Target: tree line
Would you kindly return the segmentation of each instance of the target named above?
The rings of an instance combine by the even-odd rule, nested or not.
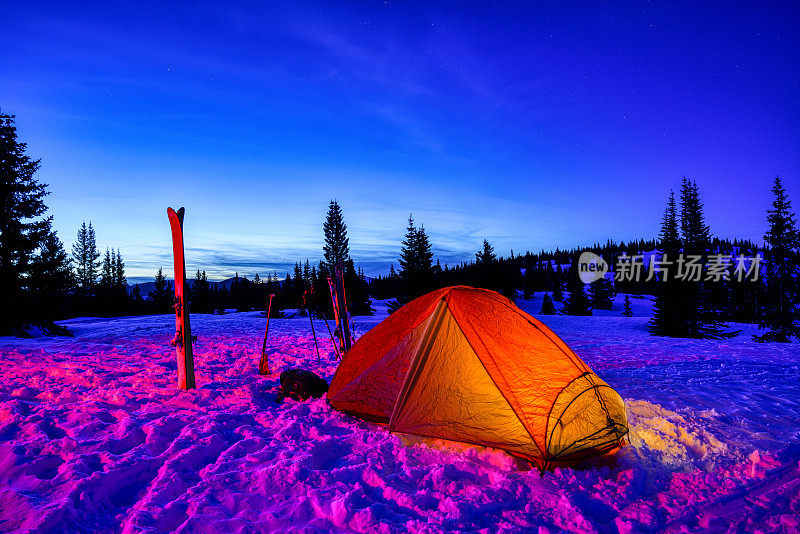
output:
[[[31,336],[31,329],[38,329],[47,334],[69,334],[54,321],[77,316],[108,316],[171,313],[174,299],[173,284],[159,268],[154,280],[154,289],[146,296],[141,295],[140,285],[128,285],[123,256],[119,249],[110,247],[101,256],[92,222],[83,222],[69,255],[52,225],[53,216],[46,216],[47,185],[38,181],[35,176],[41,161],[28,156],[26,144],[18,139],[14,116],[0,113],[0,277],[0,335]],[[323,228],[325,237],[324,258],[317,265],[297,264],[293,273],[280,280],[276,272],[261,280],[258,274],[251,280],[237,275],[226,284],[209,282],[205,272],[198,270],[188,289],[191,311],[197,313],[219,312],[232,308],[238,310],[267,309],[269,294],[274,294],[273,315],[279,315],[282,308],[298,308],[330,318],[332,311],[327,278],[332,275],[336,265],[342,263],[350,311],[355,314],[370,313],[366,279],[362,270],[356,268],[350,254],[344,221],[339,204],[332,200]]]
[[[330,318],[333,310],[327,282],[337,265],[342,265],[350,312],[354,315],[371,314],[369,297],[394,299],[391,311],[433,289],[464,284],[498,291],[513,300],[543,292],[541,314],[591,315],[593,309],[610,309],[616,293],[657,296],[649,328],[653,334],[681,337],[723,337],[729,334],[726,322],[756,322],[765,330],[757,341],[787,341],[800,335],[800,298],[798,276],[800,269],[800,235],[787,193],[776,176],[772,189],[774,202],[766,217],[769,227],[762,247],[746,240],[728,240],[713,236],[705,221],[697,183],[683,178],[678,202],[670,193],[658,238],[550,251],[498,257],[486,238],[472,261],[441,266],[425,228],[410,215],[398,256],[399,271],[391,264],[389,274],[368,280],[350,256],[346,222],[337,200],[331,200],[322,228],[324,236],[323,257],[317,264],[296,262],[294,269],[280,280],[277,271],[263,279],[236,276],[226,284],[208,282],[205,271],[198,270],[188,286],[191,311],[205,314],[232,308],[239,310],[266,309],[270,293],[274,295],[272,316],[279,316],[282,309],[299,309]],[[69,256],[52,226],[52,216],[45,216],[47,187],[34,177],[40,162],[27,156],[25,143],[18,140],[13,116],[0,114],[0,315],[0,334],[23,334],[31,324],[53,333],[60,331],[53,321],[72,316],[171,313],[173,300],[172,285],[159,268],[150,294],[143,298],[137,285],[128,286],[121,250],[108,247],[101,260],[92,223],[82,223]],[[586,286],[578,278],[577,258],[583,250],[592,250],[613,267],[631,258],[649,256],[649,267],[659,266],[657,273],[640,280],[604,277]],[[718,280],[707,281],[712,265],[700,265],[699,280],[680,277],[675,263],[681,255],[707,258],[714,255],[734,260],[738,254],[762,259],[762,276],[756,281],[738,279],[733,261],[727,262]],[[630,297],[626,297],[623,315],[631,315]]]
[[[683,178],[678,206],[673,192],[669,196],[659,235],[656,239],[617,243],[611,240],[591,247],[539,252],[500,258],[495,255],[492,245],[486,240],[473,261],[443,267],[436,261],[424,226],[417,227],[410,215],[398,259],[399,271],[392,264],[388,275],[374,278],[369,285],[369,293],[378,299],[396,298],[389,306],[390,311],[434,289],[455,285],[466,285],[499,291],[512,300],[521,297],[529,300],[538,292],[543,292],[541,314],[591,315],[593,309],[611,310],[615,294],[626,293],[622,315],[633,316],[630,296],[656,295],[653,316],[647,326],[653,335],[698,338],[722,338],[737,335],[726,326],[728,322],[757,323],[765,332],[753,338],[758,341],[787,341],[800,337],[800,238],[790,201],[780,179],[776,176],[772,189],[774,201],[767,214],[768,229],[761,247],[748,240],[730,240],[713,236],[705,220],[699,189],[695,181]],[[577,260],[583,251],[591,251],[603,258],[611,268],[611,273],[585,285],[579,278]],[[614,267],[627,264],[639,258],[641,277],[614,277]],[[704,261],[694,266],[696,276],[688,277],[680,271],[686,261],[697,263],[698,258]]]

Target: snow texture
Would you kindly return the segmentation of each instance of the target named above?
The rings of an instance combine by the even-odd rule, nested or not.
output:
[[[0,532],[421,532],[672,532],[695,531],[798,532],[800,528],[800,352],[797,345],[755,344],[749,339],[755,327],[739,324],[743,335],[723,342],[650,337],[645,326],[650,301],[634,299],[634,318],[619,317],[621,295],[612,311],[596,317],[538,316],[626,399],[631,429],[630,442],[613,460],[541,473],[501,451],[389,433],[384,428],[332,410],[324,400],[274,402],[280,370],[300,366],[330,379],[337,365],[324,322],[316,324],[322,358],[318,363],[308,318],[271,319],[269,350],[272,376],[259,377],[257,368],[265,319],[258,312],[193,316],[198,390],[177,391],[175,353],[169,345],[175,324],[172,315],[64,321],[75,338],[0,339]],[[385,302],[378,303],[378,316],[354,319],[360,334],[385,317]],[[518,304],[528,312],[539,312],[541,296]]]

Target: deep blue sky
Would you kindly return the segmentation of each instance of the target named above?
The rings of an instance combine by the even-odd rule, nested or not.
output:
[[[72,6],[62,3],[4,4],[0,35],[0,111],[16,114],[19,131],[32,156],[43,158],[39,178],[50,184],[49,204],[59,234],[69,247],[82,220],[93,220],[101,247],[120,247],[131,277],[151,276],[160,264],[172,273],[166,206],[186,206],[188,270],[205,269],[215,278],[280,269],[296,259],[321,257],[322,223],[329,199],[337,198],[344,209],[353,256],[370,274],[385,272],[397,256],[409,212],[424,225],[443,264],[471,258],[485,237],[504,253],[655,236],[668,192],[686,175],[698,181],[713,234],[762,240],[771,178],[781,174],[796,206],[800,203],[800,10],[797,3],[694,2],[541,4],[537,2],[440,6],[435,3],[288,3],[280,7],[216,2],[175,7],[169,2]]]

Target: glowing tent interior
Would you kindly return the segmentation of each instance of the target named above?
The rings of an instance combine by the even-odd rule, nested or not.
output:
[[[343,358],[330,385],[327,398],[334,408],[374,421],[387,423],[392,431],[500,448],[531,461],[539,467],[600,455],[618,447],[628,431],[624,402],[618,393],[605,383],[551,330],[496,292],[463,286],[440,289],[408,303],[359,339]]]

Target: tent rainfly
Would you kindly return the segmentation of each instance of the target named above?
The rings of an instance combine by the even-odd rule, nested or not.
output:
[[[603,381],[551,330],[496,292],[463,286],[440,289],[408,303],[359,339],[343,358],[330,385],[328,399],[333,408],[388,425],[391,431],[500,448],[531,461],[540,468],[604,454],[619,447],[628,431],[624,401],[616,391]]]

